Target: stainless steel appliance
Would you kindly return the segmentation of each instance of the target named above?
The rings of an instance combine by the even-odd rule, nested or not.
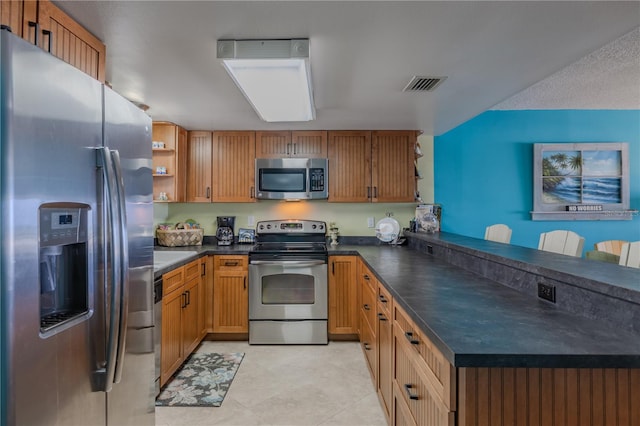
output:
[[[151,147],[151,120],[145,113],[101,83],[5,30],[0,31],[0,159],[0,425],[154,425],[153,254]]]
[[[217,217],[217,227],[216,236],[218,245],[229,245],[233,244],[234,240],[234,229],[235,217]]]
[[[281,158],[279,159],[255,159],[255,174],[256,198],[261,199],[292,200],[303,199],[328,199],[328,158]]]
[[[259,241],[249,254],[249,344],[328,344],[328,297],[327,268],[328,257],[325,240],[326,226],[325,222],[306,220],[274,220],[258,222],[256,232]]]

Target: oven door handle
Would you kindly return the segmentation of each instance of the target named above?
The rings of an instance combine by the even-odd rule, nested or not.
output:
[[[326,264],[326,261],[321,260],[303,261],[292,261],[276,260],[272,261],[262,260],[252,260],[249,264],[256,265],[270,265],[283,266],[295,268],[300,268],[305,267],[316,266]]]

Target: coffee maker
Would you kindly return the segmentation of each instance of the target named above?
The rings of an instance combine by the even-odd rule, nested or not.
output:
[[[234,240],[234,228],[235,216],[229,217],[217,217],[217,227],[216,237],[218,241],[218,245],[229,245],[233,244]]]

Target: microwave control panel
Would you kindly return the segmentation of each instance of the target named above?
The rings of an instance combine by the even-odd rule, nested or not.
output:
[[[325,190],[325,178],[324,174],[325,172],[324,168],[309,168],[310,184],[310,192],[321,192]]]

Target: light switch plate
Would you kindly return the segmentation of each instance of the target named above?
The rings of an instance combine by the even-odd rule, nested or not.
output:
[[[248,216],[247,223],[248,226],[255,226],[255,216]]]
[[[368,228],[374,228],[375,224],[375,218],[373,217],[368,217],[367,220],[367,224]]]

